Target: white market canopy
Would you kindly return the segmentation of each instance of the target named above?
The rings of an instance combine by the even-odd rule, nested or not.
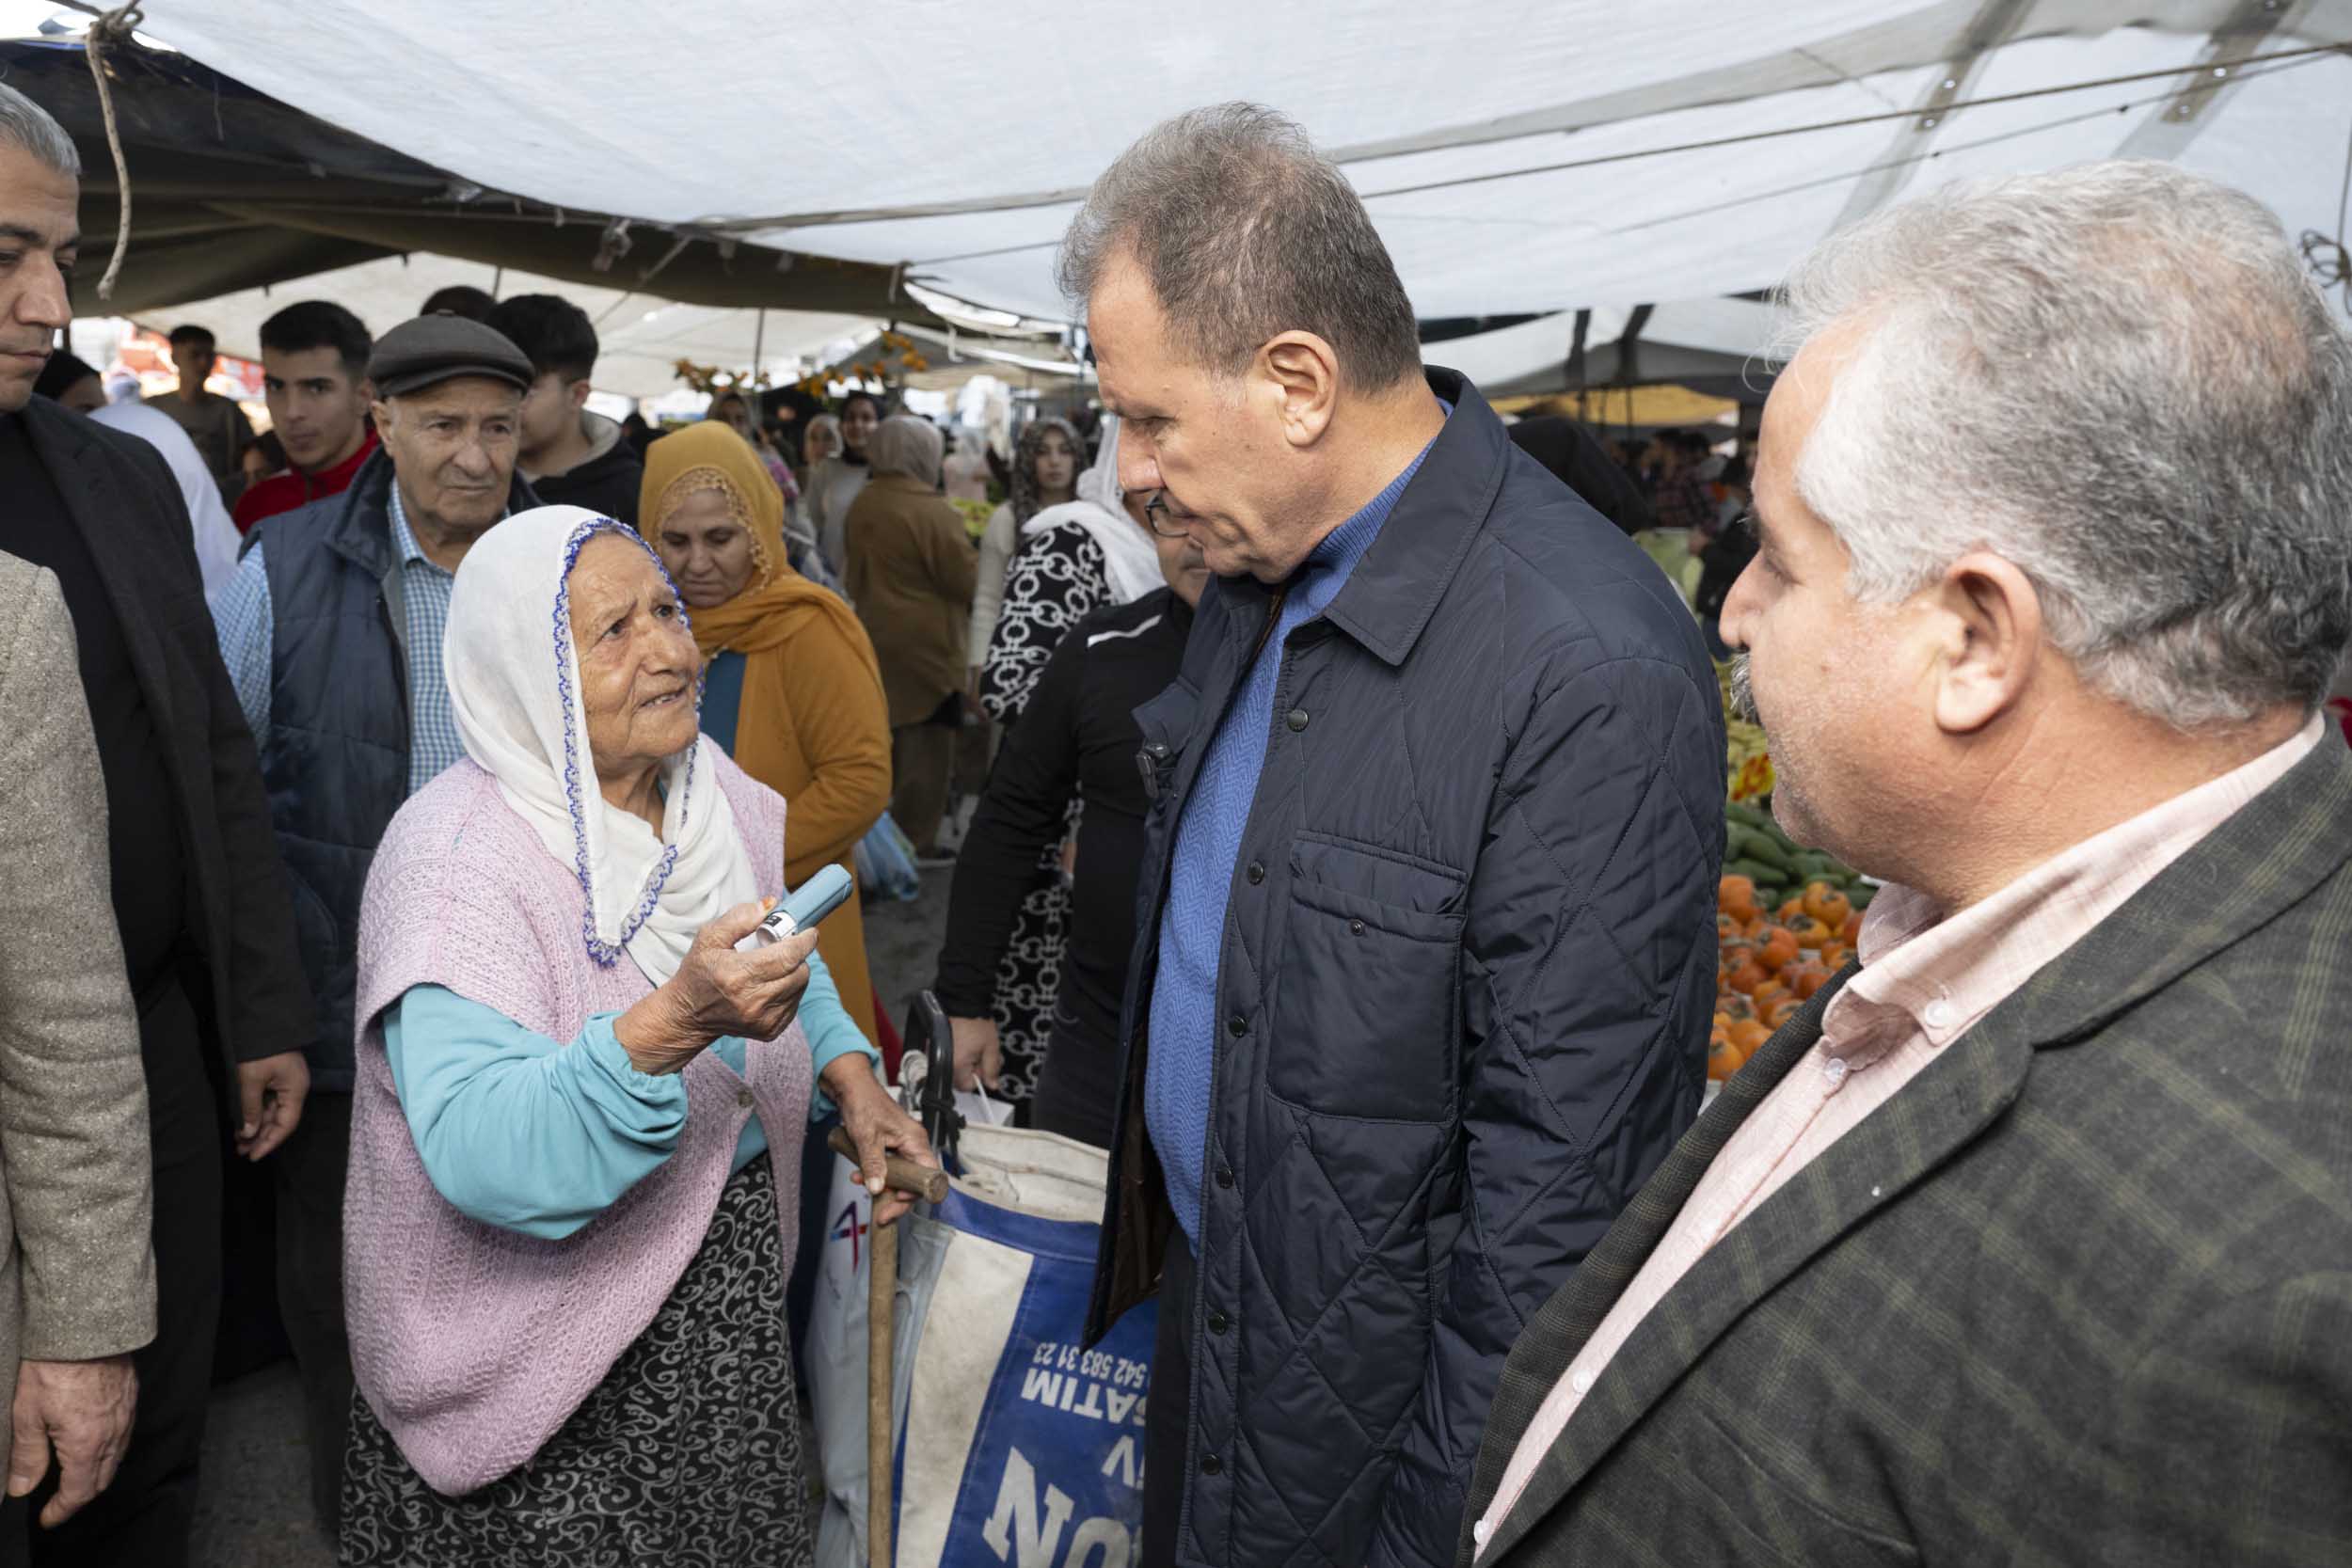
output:
[[[249,0],[147,0],[142,33],[298,108],[499,192],[893,267],[953,295],[1037,317],[1066,314],[1052,279],[1053,247],[1088,182],[1134,137],[1166,116],[1206,102],[1253,98],[1296,117],[1362,190],[1423,318],[1708,300],[1766,288],[1819,236],[1881,205],[1963,175],[2037,168],[2118,154],[2172,159],[2248,189],[2299,230],[2334,232],[2352,106],[2352,56],[2312,50],[2352,40],[2352,0],[1509,0],[1446,8],[1376,0],[1311,6],[1208,0],[1184,8],[1095,0],[1049,23],[1027,8],[943,8],[912,0],[817,8],[709,0],[652,9],[631,1],[310,0],[257,17]]]
[[[833,349],[868,337],[876,326],[863,317],[779,310],[765,313],[687,305],[615,289],[596,289],[453,259],[422,256],[373,260],[282,283],[137,313],[142,324],[165,331],[184,319],[213,330],[223,352],[258,358],[260,324],[299,299],[327,299],[345,306],[377,335],[416,313],[426,296],[444,286],[466,283],[505,297],[532,293],[557,293],[579,305],[596,324],[600,348],[595,381],[599,389],[628,398],[656,398],[681,389],[675,367],[680,360],[729,370],[752,364],[755,346],[779,374],[792,360],[823,360]]]

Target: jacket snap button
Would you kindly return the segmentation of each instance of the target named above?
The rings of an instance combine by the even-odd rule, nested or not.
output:
[[[1220,1336],[1226,1333],[1230,1325],[1227,1316],[1220,1311],[1212,1311],[1207,1320],[1207,1326],[1212,1334]]]
[[[1287,715],[1286,722],[1289,729],[1294,732],[1300,732],[1309,726],[1310,717],[1306,709],[1295,708]]]
[[[1367,929],[1365,922],[1360,919],[1351,919],[1349,923],[1349,929],[1352,935],[1362,936]]]
[[[1220,1188],[1231,1189],[1234,1183],[1234,1175],[1230,1167],[1220,1165],[1216,1172],[1216,1181]]]
[[[1223,1466],[1220,1457],[1214,1453],[1203,1454],[1200,1464],[1202,1474],[1214,1477],[1220,1474]]]
[[[749,1108],[754,1104],[754,1095],[747,1089],[738,1091],[737,1101],[739,1107]]]
[[[1263,863],[1252,861],[1247,868],[1246,874],[1248,881],[1254,886],[1264,881],[1265,872]]]
[[[1237,1013],[1229,1017],[1228,1025],[1229,1033],[1237,1037],[1246,1034],[1248,1030],[1248,1020],[1242,1015]]]

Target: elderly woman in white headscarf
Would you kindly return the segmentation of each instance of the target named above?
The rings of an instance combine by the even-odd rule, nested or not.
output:
[[[450,689],[468,757],[409,800],[383,839],[366,894],[360,943],[358,1069],[347,1205],[346,1291],[358,1386],[342,1521],[344,1563],[569,1563],[618,1542],[628,1560],[690,1565],[809,1561],[805,1482],[785,1315],[803,1138],[819,1101],[836,1103],[877,1192],[888,1151],[930,1161],[921,1131],[888,1097],[806,934],[739,953],[781,883],[786,804],[697,733],[699,657],[682,601],[649,546],[624,527],[575,508],[550,506],[511,517],[477,544],[456,577],[445,642]]]
[[[1076,481],[1075,499],[1045,507],[1024,521],[977,687],[980,702],[997,722],[1009,727],[1020,717],[1056,648],[1075,623],[1102,606],[1130,603],[1166,584],[1140,497],[1130,502],[1118,479],[1119,420],[1105,416],[1096,460]],[[1079,824],[1079,802],[1072,801],[1062,841],[1041,861],[1000,963],[991,1017],[953,1019],[960,1083],[968,1088],[976,1079],[1017,1105],[1026,1106],[1039,1084],[1062,977],[1071,864]]]

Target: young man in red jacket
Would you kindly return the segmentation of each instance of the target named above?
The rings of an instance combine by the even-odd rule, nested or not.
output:
[[[259,521],[343,491],[379,442],[368,421],[365,369],[373,345],[367,328],[350,310],[327,301],[306,301],[286,308],[262,324],[261,336],[266,401],[275,430],[287,453],[290,470],[254,483],[237,502],[232,516],[241,534]]]

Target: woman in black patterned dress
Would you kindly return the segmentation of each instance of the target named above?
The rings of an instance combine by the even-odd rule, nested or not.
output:
[[[979,684],[979,699],[993,719],[1009,730],[1017,721],[1052,654],[1069,629],[1098,607],[1132,602],[1165,585],[1150,530],[1125,498],[1117,477],[1118,420],[1105,417],[1097,460],[1078,481],[1075,501],[1045,509],[1023,525]],[[1025,898],[998,971],[993,1010],[995,1074],[980,1069],[980,1082],[1019,1106],[1034,1096],[1061,983],[1069,901],[1067,847],[1075,842],[1080,802],[1072,800],[1062,844],[1041,859],[1036,884]],[[968,1020],[959,1032],[971,1036]]]

